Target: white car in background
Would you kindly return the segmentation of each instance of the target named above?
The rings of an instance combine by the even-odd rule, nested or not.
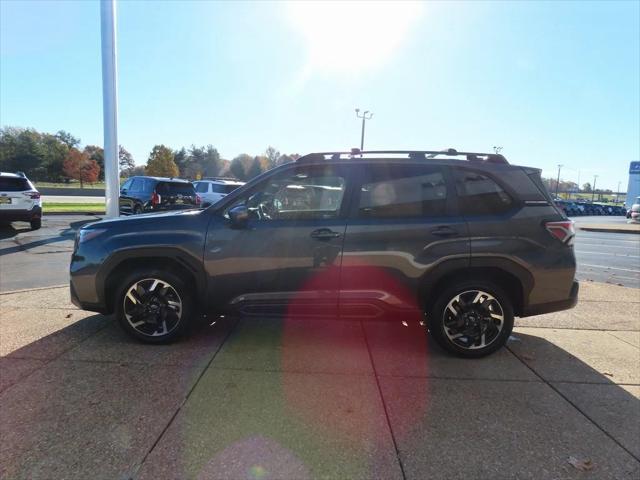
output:
[[[634,204],[632,206],[630,210],[630,217],[633,221],[640,222],[640,197],[637,197]]]
[[[229,178],[207,178],[193,182],[194,184],[197,195],[201,198],[201,204],[203,208],[210,206],[217,202],[225,196],[240,187],[244,185],[244,182]]]
[[[23,173],[12,173],[0,172],[0,224],[6,224],[15,221],[22,221],[29,222],[33,230],[41,228],[42,206],[41,195]]]

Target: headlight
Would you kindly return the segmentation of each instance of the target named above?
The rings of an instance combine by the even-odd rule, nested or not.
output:
[[[81,244],[86,242],[97,237],[107,231],[106,229],[80,229],[78,233],[77,240],[77,244]]]

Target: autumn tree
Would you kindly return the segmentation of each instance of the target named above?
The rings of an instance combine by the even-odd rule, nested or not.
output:
[[[132,155],[121,145],[119,145],[119,155],[118,153],[120,175],[129,176],[131,172],[136,166]]]
[[[268,168],[266,169],[270,169],[274,167],[278,164],[278,160],[281,156],[280,152],[275,148],[271,146],[269,146],[266,150],[264,154],[268,161]]]
[[[73,147],[69,151],[64,161],[63,168],[64,174],[69,177],[80,181],[80,187],[83,188],[84,182],[95,183],[98,179],[100,171],[100,168],[98,164],[95,160],[90,158],[86,152],[81,152]]]
[[[254,158],[247,154],[240,154],[231,161],[230,169],[230,173],[234,176],[240,180],[245,181],[251,178],[249,174],[254,162]]]
[[[174,155],[171,149],[163,145],[157,145],[153,147],[147,162],[146,169],[147,175],[170,177],[179,177],[179,170],[174,160]]]

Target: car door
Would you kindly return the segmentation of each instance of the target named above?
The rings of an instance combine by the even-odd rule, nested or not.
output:
[[[341,276],[340,315],[344,317],[382,317],[398,319],[420,319],[428,282],[448,269],[468,267],[470,249],[466,223],[456,213],[452,185],[446,167],[430,164],[376,163],[362,165],[359,174],[360,180],[355,188],[344,244]]]
[[[120,208],[120,212],[124,214],[129,214],[133,213],[135,204],[135,193],[141,180],[137,177],[133,177],[128,179],[122,186],[120,190],[119,203]]]
[[[350,173],[348,167],[336,165],[306,165],[302,164],[276,173],[258,184],[219,212],[209,226],[204,257],[209,280],[208,286],[209,298],[213,305],[226,305],[245,314],[337,315],[340,260],[346,224],[346,209],[349,197]],[[249,211],[249,221],[241,228],[234,227],[228,217],[228,210],[239,204],[245,204]]]

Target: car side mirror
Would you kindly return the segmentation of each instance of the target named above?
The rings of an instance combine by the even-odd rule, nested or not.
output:
[[[229,217],[231,221],[232,227],[237,228],[245,228],[248,222],[249,218],[249,212],[245,204],[239,204],[230,209],[228,212]]]

